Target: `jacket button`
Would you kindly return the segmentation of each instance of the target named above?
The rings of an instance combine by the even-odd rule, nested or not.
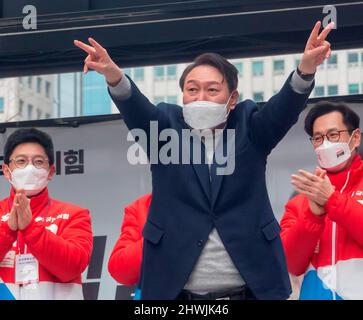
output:
[[[203,240],[199,240],[198,242],[198,246],[202,246],[204,242]]]

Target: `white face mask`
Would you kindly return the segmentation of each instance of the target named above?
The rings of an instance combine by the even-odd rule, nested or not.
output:
[[[185,121],[191,128],[199,130],[210,129],[215,127],[221,124],[226,122],[228,117],[229,111],[227,108],[231,95],[226,104],[219,104],[214,102],[208,101],[194,101],[190,103],[184,105],[183,110],[183,116]]]
[[[350,141],[353,136],[353,133],[348,142],[331,142],[325,139],[322,145],[315,149],[318,158],[318,162],[321,167],[325,169],[331,169],[343,163],[348,160],[351,156],[351,151],[349,145]]]
[[[36,194],[41,192],[47,185],[49,181],[48,179],[49,171],[43,168],[39,169],[34,166],[30,164],[22,169],[18,168],[14,169],[11,173],[11,180],[10,182],[16,190],[24,189],[27,196],[32,196]]]

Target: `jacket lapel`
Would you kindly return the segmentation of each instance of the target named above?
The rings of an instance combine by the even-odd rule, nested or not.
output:
[[[197,176],[208,199],[210,202],[211,198],[211,189],[210,174],[208,164],[205,163],[205,147],[203,143],[201,143],[201,158],[202,160],[200,164],[196,163],[194,163],[193,158],[193,144],[191,144],[191,151],[190,149],[191,161],[192,165]]]
[[[192,143],[187,143],[185,144],[188,148],[188,152],[190,157],[190,162],[193,168],[205,194],[210,202],[211,198],[210,174],[208,165],[205,160],[206,158],[206,152],[204,144],[200,140],[200,136],[193,134],[193,138],[191,139]],[[191,130],[184,121],[183,117],[181,117],[182,130],[184,129]],[[200,151],[200,156],[193,151]],[[182,150],[183,153],[187,150]],[[183,135],[180,133],[181,137]]]

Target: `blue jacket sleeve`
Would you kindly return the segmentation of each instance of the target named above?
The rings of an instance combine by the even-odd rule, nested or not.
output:
[[[262,147],[268,155],[271,151],[286,134],[289,130],[297,121],[300,113],[302,112],[306,105],[307,100],[314,86],[314,82],[311,86],[307,93],[302,94],[295,92],[292,88],[290,83],[292,74],[290,74],[282,89],[275,95],[261,108],[252,113],[250,117],[251,139],[258,145]]]
[[[138,141],[141,146],[147,153],[150,157],[150,138],[151,132],[159,134],[162,130],[170,127],[169,120],[165,112],[150,102],[139,90],[134,82],[128,77],[131,84],[131,96],[125,100],[119,100],[109,92],[110,95],[113,101],[120,112],[129,130],[138,129],[142,130],[146,135],[146,146],[144,145],[144,141],[138,140]],[[155,128],[156,132],[150,129],[151,127]]]
[[[157,121],[158,123],[159,131],[169,127],[169,123],[168,119],[166,115],[161,109],[157,107],[148,100],[139,90],[134,82],[129,78],[131,85],[131,95],[128,99],[124,100],[119,100],[110,94],[113,101],[120,112],[129,130],[136,129],[134,128],[142,129],[148,133],[149,133],[150,129],[150,121]]]

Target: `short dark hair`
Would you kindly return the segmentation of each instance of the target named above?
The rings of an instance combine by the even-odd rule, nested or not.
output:
[[[196,57],[192,64],[188,65],[184,71],[179,81],[179,85],[182,91],[183,90],[186,77],[194,68],[203,65],[208,65],[213,67],[217,69],[221,73],[223,77],[227,82],[228,87],[231,92],[237,89],[238,81],[238,72],[237,68],[226,59],[220,55],[216,53],[205,53]]]
[[[8,165],[10,161],[10,157],[16,147],[21,144],[26,143],[37,143],[41,145],[44,149],[47,156],[49,160],[49,164],[52,165],[54,164],[54,149],[52,140],[50,136],[46,133],[37,129],[33,128],[26,128],[22,129],[19,129],[12,133],[8,138],[4,147],[4,163]]]
[[[304,129],[309,136],[313,136],[313,127],[315,120],[319,117],[332,112],[340,112],[343,118],[343,122],[350,132],[358,128],[360,124],[360,119],[357,113],[355,112],[344,103],[340,102],[320,101],[309,111],[305,119],[305,125]]]

